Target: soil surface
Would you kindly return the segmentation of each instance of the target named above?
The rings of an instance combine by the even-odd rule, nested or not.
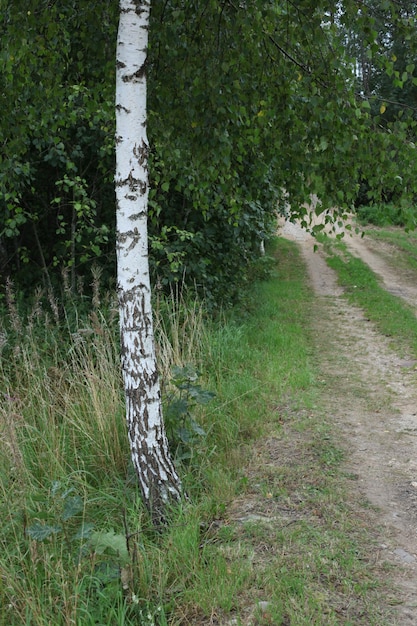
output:
[[[378,333],[360,309],[349,304],[344,297],[333,270],[329,268],[321,251],[314,251],[314,239],[298,225],[287,222],[280,228],[280,235],[298,242],[317,297],[316,309],[312,314],[320,357],[319,367],[324,379],[324,402],[333,416],[337,430],[341,433],[342,445],[348,452],[346,459],[347,470],[357,478],[356,486],[362,495],[372,506],[378,537],[376,558],[391,565],[389,575],[397,588],[396,597],[400,603],[393,609],[395,625],[408,626],[417,625],[417,361],[409,356],[395,353],[389,339]],[[405,272],[399,270],[389,263],[390,253],[384,246],[360,235],[348,235],[344,240],[351,252],[365,261],[381,279],[381,283],[387,290],[404,299],[417,310],[417,289]]]

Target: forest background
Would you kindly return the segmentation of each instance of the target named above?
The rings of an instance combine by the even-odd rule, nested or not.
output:
[[[156,0],[152,8],[148,68],[149,88],[148,109],[151,185],[149,216],[151,261],[154,285],[166,290],[179,280],[193,286],[203,295],[209,307],[230,303],[251,276],[250,268],[259,256],[259,244],[275,230],[277,210],[303,215],[312,193],[320,199],[319,211],[336,206],[339,216],[354,206],[396,202],[395,219],[407,225],[414,225],[415,161],[415,2],[343,2],[329,9],[328,3],[214,0],[173,2]],[[24,3],[1,1],[1,38],[0,273],[3,283],[8,276],[26,296],[40,283],[48,290],[62,284],[62,275],[74,294],[83,282],[88,294],[91,266],[102,267],[104,282],[111,285],[115,274],[114,128],[115,48],[118,13],[118,2],[50,1]]]

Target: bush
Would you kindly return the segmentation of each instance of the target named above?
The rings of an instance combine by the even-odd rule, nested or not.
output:
[[[381,227],[390,226],[405,226],[405,222],[403,212],[400,207],[393,204],[378,204],[380,205],[362,206],[357,209],[357,217],[362,225],[370,224]]]

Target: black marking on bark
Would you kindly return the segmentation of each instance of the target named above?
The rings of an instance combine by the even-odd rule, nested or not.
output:
[[[147,163],[148,159],[149,152],[149,148],[145,141],[142,138],[142,142],[140,146],[135,145],[133,149],[133,152],[138,161],[139,165],[142,166]]]
[[[181,498],[181,488],[179,479],[175,469],[169,457],[166,453],[167,447],[166,440],[159,431],[155,445],[150,448],[144,440],[140,447],[140,453],[136,455],[137,465],[135,468],[137,472],[142,494],[150,510],[153,523],[157,526],[165,524],[166,520],[165,513],[167,504],[170,500],[179,502]],[[143,458],[147,460],[145,465]],[[160,474],[164,474],[163,478]]]
[[[137,188],[133,189],[130,190],[134,192],[138,191],[140,196],[141,195],[145,195],[147,188],[147,183],[143,181],[137,180]],[[131,200],[136,200],[138,196],[131,196],[128,194],[124,196],[126,197],[124,198]],[[146,215],[147,211],[145,208],[141,214]]]
[[[139,242],[141,238],[141,235],[137,228],[136,228],[129,232],[128,234],[131,239],[131,242],[127,249],[127,253],[134,249]]]
[[[145,60],[141,67],[137,69],[134,73],[130,74],[127,74],[122,77],[123,82],[139,82],[143,81],[143,80],[146,75],[147,60]]]
[[[132,172],[130,172],[128,177],[124,179],[119,179],[114,182],[117,187],[123,187],[127,185],[129,186],[129,190],[133,193],[138,192],[138,190],[141,195],[145,194],[148,186],[146,181],[137,178],[133,176]],[[132,199],[132,198],[127,195],[126,194],[126,198]],[[133,198],[135,201],[136,196]]]
[[[131,231],[126,231],[128,232],[119,232],[117,236],[117,241],[120,246],[125,245],[125,244],[129,237],[130,239]],[[126,304],[129,300],[130,299],[126,298],[125,303]]]
[[[144,195],[147,189],[147,181],[144,181],[133,176],[132,172],[131,171],[128,177],[125,182],[125,183],[129,185],[129,188],[131,192],[135,192],[139,191],[140,194]]]
[[[143,423],[145,428],[145,432],[148,432],[149,430],[149,416],[148,405],[145,405],[143,412]]]
[[[130,306],[128,305],[136,306],[139,299],[142,299],[144,291],[147,291],[147,287],[144,283],[140,283],[133,289],[128,291],[124,290],[120,287],[119,290],[119,303],[123,311]],[[120,233],[121,238],[124,233]]]
[[[132,172],[130,172],[128,178],[126,182],[128,183],[130,191],[131,191],[133,192],[137,190],[141,181],[133,176]]]
[[[116,69],[122,69],[126,67],[126,64],[123,62],[119,60],[116,60]]]
[[[143,0],[132,0],[132,1],[135,6],[135,12],[139,17],[146,9],[142,7],[150,6],[149,5],[149,3]]]
[[[117,104],[115,107],[115,109],[119,112],[123,111],[124,112],[127,114],[129,114],[132,112],[121,104]]]

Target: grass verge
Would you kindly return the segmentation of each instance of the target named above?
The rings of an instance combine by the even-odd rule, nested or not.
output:
[[[171,366],[199,369],[201,386],[217,393],[211,403],[192,404],[189,397],[178,397],[176,388],[165,381],[165,409],[180,401],[182,412],[171,412],[171,419],[188,419],[191,411],[198,436],[182,440],[177,459],[191,501],[172,513],[172,524],[160,534],[152,529],[140,503],[130,464],[124,421],[115,326],[111,306],[93,308],[88,319],[81,321],[74,310],[61,317],[45,310],[40,300],[23,320],[10,300],[8,318],[1,331],[2,345],[0,432],[0,505],[3,524],[0,558],[0,624],[131,626],[221,624],[283,625],[383,624],[375,593],[376,584],[365,545],[370,538],[346,498],[347,481],[340,469],[342,454],[335,442],[329,419],[320,408],[314,368],[315,357],[309,333],[312,297],[305,283],[305,270],[294,245],[280,240],[275,247],[276,273],[268,280],[253,286],[245,305],[215,325],[204,321],[198,307],[166,308],[157,326],[165,378]]]
[[[381,285],[376,275],[364,262],[350,254],[343,243],[333,243],[326,246],[330,255],[327,260],[328,264],[338,273],[339,282],[344,289],[348,300],[361,307],[369,318],[374,322],[381,333],[390,338],[396,347],[417,356],[417,320],[413,309],[400,298],[386,291]]]
[[[392,246],[392,250],[395,251],[396,257],[396,262],[402,267],[417,270],[417,232],[415,231],[406,232],[403,228],[398,228],[392,227],[388,229],[366,229],[366,235],[377,241],[387,242]]]

